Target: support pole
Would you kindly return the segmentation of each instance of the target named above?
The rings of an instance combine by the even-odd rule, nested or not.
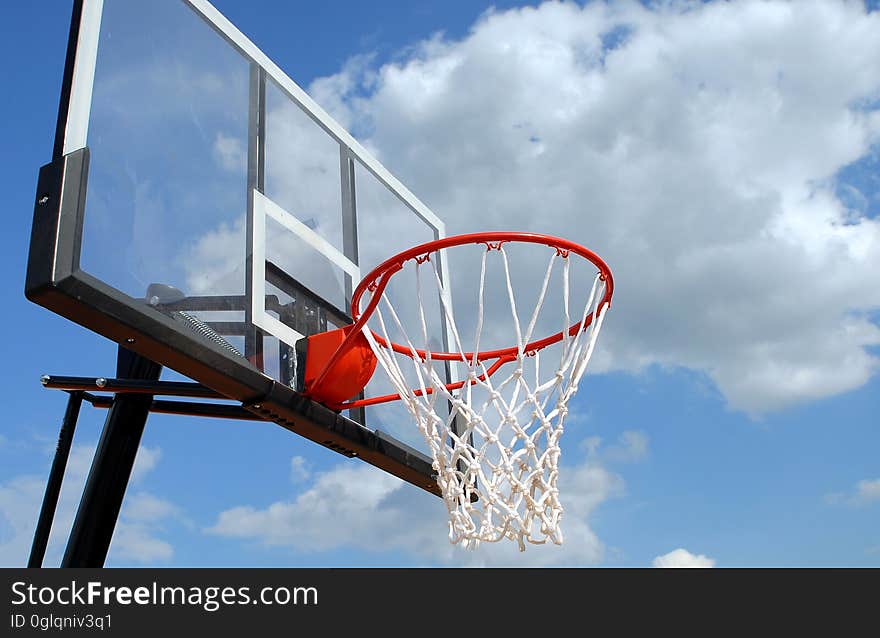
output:
[[[258,64],[252,62],[250,66],[249,98],[248,151],[247,187],[246,239],[248,249],[245,264],[245,357],[260,370],[264,370],[263,334],[253,322],[254,295],[253,278],[255,268],[261,270],[265,268],[265,264],[254,264],[252,251],[254,247],[254,191],[265,192],[266,73]],[[266,302],[261,300],[260,306]]]
[[[28,564],[28,568],[37,568],[42,566],[56,510],[65,471],[83,398],[83,391],[70,392],[64,417],[59,434],[56,450],[45,492],[34,537]]]
[[[62,567],[102,567],[105,561],[153,398],[150,394],[129,394],[119,393],[115,398],[107,416],[62,562]],[[120,346],[118,354],[116,377],[157,381],[161,372],[161,366]]]

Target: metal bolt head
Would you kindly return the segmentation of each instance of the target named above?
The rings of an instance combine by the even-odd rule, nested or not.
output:
[[[261,409],[261,404],[254,404],[253,408],[254,407],[256,409]]]
[[[95,382],[97,387],[104,388],[107,384],[107,379],[102,377],[103,378],[97,378]]]
[[[135,339],[130,337],[125,339],[126,343],[130,344],[135,343]]]
[[[48,385],[48,384],[50,380],[50,376],[48,375],[41,375],[40,380],[41,384],[44,386]]]
[[[37,203],[42,206],[47,204],[49,200],[50,199],[48,195],[44,195],[38,199]]]

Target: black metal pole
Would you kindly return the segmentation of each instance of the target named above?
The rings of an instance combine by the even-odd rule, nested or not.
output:
[[[153,398],[150,394],[120,394],[115,397],[107,416],[101,438],[96,451],[61,566],[66,567],[102,567],[105,561]],[[161,372],[161,366],[120,346],[118,354],[116,376],[120,378],[157,380]]]
[[[54,458],[48,479],[28,562],[28,568],[37,568],[42,566],[57,506],[58,500],[80,410],[83,399],[83,392],[71,392],[68,401],[63,421],[60,430]]]

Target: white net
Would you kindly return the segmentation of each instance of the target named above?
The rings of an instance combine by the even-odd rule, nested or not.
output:
[[[365,326],[364,333],[378,359],[429,446],[438,483],[450,515],[449,541],[474,546],[507,538],[517,542],[521,551],[529,544],[562,543],[561,521],[563,512],[557,488],[561,438],[570,398],[575,394],[594,349],[608,304],[602,304],[606,284],[600,273],[596,274],[585,303],[573,312],[569,278],[571,257],[568,252],[554,249],[534,309],[524,329],[518,315],[508,255],[503,246],[487,246],[481,258],[477,308],[466,334],[473,335],[473,349],[465,347],[437,267],[437,259],[416,259],[415,289],[411,298],[418,302],[416,335],[409,334],[399,313],[384,294],[371,320],[372,328],[387,344],[400,335],[410,354],[404,355],[378,343],[372,331]],[[490,254],[501,255],[503,276],[516,347],[515,353],[491,376],[487,373],[494,362],[477,358],[486,311],[486,261]],[[461,388],[449,391],[445,374],[447,362],[432,357],[423,300],[440,297],[450,335],[451,351],[459,354]],[[544,305],[551,296],[558,301],[558,320],[564,336],[554,349],[528,349]],[[557,263],[561,262],[561,295],[547,295]],[[570,335],[568,328],[577,320],[589,326]],[[554,357],[554,362],[541,361],[542,353]],[[505,294],[494,289],[493,303]]]

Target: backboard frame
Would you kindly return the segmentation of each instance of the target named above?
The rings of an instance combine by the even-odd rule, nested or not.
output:
[[[164,313],[112,287],[79,268],[89,169],[88,120],[104,0],[74,0],[71,24],[52,162],[41,168],[38,181],[25,290],[26,298],[139,354],[195,380],[241,404],[247,410],[348,457],[356,457],[439,496],[429,456],[381,432],[373,430],[312,401],[290,387],[267,376],[245,358],[182,330],[179,324]],[[252,86],[259,91],[269,79],[305,110],[320,127],[339,142],[343,185],[353,172],[355,160],[398,197],[442,238],[446,235],[443,223],[246,37],[205,0],[181,0],[252,63]],[[253,213],[259,205],[260,154],[249,153],[249,185],[248,200],[249,232],[253,233]],[[342,257],[349,262],[347,287],[357,284],[357,246],[350,233],[357,229],[352,214]],[[254,326],[267,328],[265,308],[254,302],[244,306]],[[259,101],[253,123],[258,134],[262,122]],[[353,193],[343,193],[343,206],[354,207]],[[255,269],[251,263],[247,279],[249,288],[255,285]],[[444,278],[449,276],[444,262]]]

